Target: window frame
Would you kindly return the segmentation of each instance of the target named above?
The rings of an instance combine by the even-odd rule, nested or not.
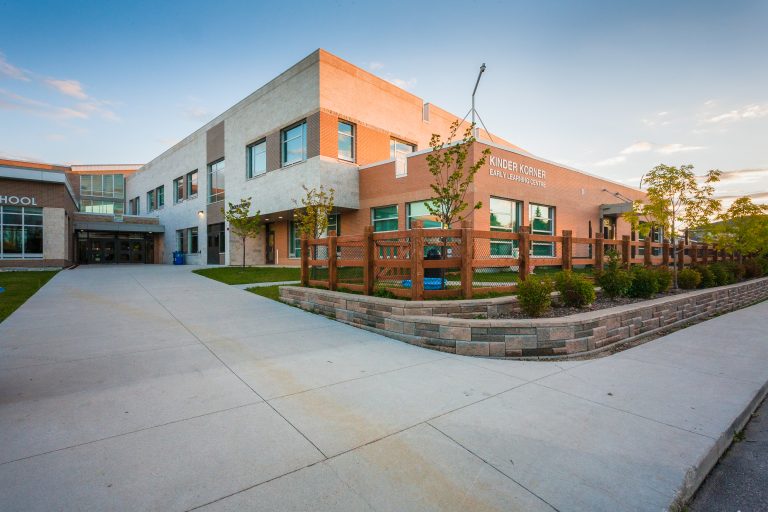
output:
[[[267,143],[266,138],[263,138],[246,146],[246,180],[254,179],[267,173]],[[254,149],[255,149],[263,145],[263,150],[255,154],[258,155],[264,154],[264,167],[261,171],[254,173]]]
[[[371,224],[373,228],[373,233],[395,232],[399,230],[399,204],[390,204],[376,207],[371,207],[370,212]],[[375,211],[386,208],[390,208],[395,206],[395,216],[379,219],[375,219]],[[390,230],[376,230],[376,222],[381,222],[390,221],[394,219],[397,223],[397,228]]]
[[[405,155],[417,152],[417,145],[394,137],[390,137],[390,159],[397,159],[398,154]],[[408,152],[404,151],[397,151],[397,145],[400,144],[408,146],[412,149]]]
[[[0,260],[13,260],[22,259],[27,260],[44,259],[44,238],[43,207],[27,207],[4,205],[0,205]],[[7,228],[12,232],[18,232],[20,235],[21,252],[6,253],[5,242],[5,233]],[[32,231],[40,234],[40,252],[27,252],[28,233]],[[6,216],[19,216],[20,223],[6,221]],[[35,222],[31,222],[34,218]]]
[[[514,233],[519,231],[523,209],[523,201],[496,196],[491,196],[489,200],[489,231]],[[494,239],[490,238],[489,254],[490,258],[515,258],[519,257],[518,249],[519,247],[519,240]],[[493,214],[491,207],[495,200],[509,202],[511,207],[511,215],[513,218],[511,227],[492,226],[491,221]],[[496,248],[497,254],[494,254],[494,247]]]
[[[222,164],[221,170],[217,168],[215,172],[217,179],[220,173],[225,179],[225,174],[224,174],[226,167],[225,158],[221,158],[212,162],[207,165],[207,186],[208,194],[207,200],[208,204],[212,204],[221,201],[225,200],[226,180],[224,183],[221,192],[216,194],[216,197],[220,196],[222,197],[213,200],[212,188],[213,182],[212,178],[214,172],[213,167]]]
[[[421,201],[414,201],[406,203],[406,229],[412,229],[412,220],[414,217],[411,212],[412,205],[419,204],[425,204],[429,202],[429,200],[423,200]],[[439,226],[435,226],[425,227],[422,229],[440,229],[443,227],[441,223]],[[439,223],[439,221],[430,220],[432,222]]]
[[[174,200],[174,204],[178,204],[184,201],[185,197],[185,183],[184,176],[180,176],[173,180]]]
[[[194,169],[185,175],[184,186],[184,190],[186,199],[193,199],[197,197],[199,192],[199,176],[198,169]],[[192,183],[194,182],[195,190],[192,194]]]
[[[531,234],[540,234],[544,235],[555,236],[556,230],[556,207],[538,203],[529,203],[529,224],[531,227]],[[552,258],[556,257],[556,249],[555,242],[532,242],[530,249],[531,256],[537,258]],[[551,226],[548,232],[540,229],[534,230],[534,219],[541,219],[545,218],[534,216],[534,208],[538,208],[547,209],[547,215]],[[549,249],[548,253],[535,255],[533,250],[537,247],[539,248],[546,247]]]
[[[285,167],[306,161],[307,157],[307,123],[305,119],[280,130],[280,157],[281,167]],[[298,127],[302,128],[300,137],[302,138],[302,154],[301,159],[289,161],[286,160],[287,155],[286,146],[287,143],[298,138],[298,136],[290,139],[286,139],[287,133]]]
[[[337,158],[343,161],[355,163],[356,161],[356,125],[352,122],[341,119],[338,119],[337,126]],[[349,157],[341,155],[341,143],[342,137],[348,137],[350,140],[350,150],[351,154]],[[343,133],[341,130],[341,125],[347,125],[350,129],[350,133]]]

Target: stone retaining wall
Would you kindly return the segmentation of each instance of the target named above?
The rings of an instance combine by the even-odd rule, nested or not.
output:
[[[515,297],[475,300],[411,302],[316,289],[288,286],[280,287],[280,297],[286,303],[333,317],[340,321],[380,333],[399,340],[434,349],[465,355],[500,357],[568,356],[602,349],[610,345],[642,336],[692,320],[699,320],[768,299],[768,277],[731,285],[695,291],[633,304],[556,318],[528,319],[470,318],[475,315],[491,317],[517,308]]]

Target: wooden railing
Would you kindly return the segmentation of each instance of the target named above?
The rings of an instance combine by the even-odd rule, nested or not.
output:
[[[673,264],[671,244],[654,242],[650,238],[633,242],[628,235],[619,240],[605,240],[598,234],[591,238],[573,237],[571,230],[564,230],[561,235],[531,234],[529,226],[521,226],[518,232],[473,230],[465,222],[460,229],[423,229],[418,223],[412,230],[374,233],[371,226],[365,227],[363,235],[337,236],[332,230],[326,238],[301,240],[301,285],[326,288],[331,290],[344,289],[368,295],[381,294],[420,300],[431,298],[471,297],[481,294],[510,292],[538,266],[559,267],[565,270],[578,266],[590,265],[595,269],[602,269],[606,252],[614,249],[620,256],[622,265],[669,266]],[[735,258],[706,244],[680,240],[675,255],[678,268]]]

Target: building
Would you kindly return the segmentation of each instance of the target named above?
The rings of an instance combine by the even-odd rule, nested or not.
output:
[[[62,267],[77,263],[136,263],[158,261],[155,252],[162,251],[162,229],[157,218],[146,218],[124,215],[125,201],[125,177],[139,169],[139,165],[66,166],[13,160],[0,160],[0,267]]]
[[[334,188],[336,212],[329,225],[341,235],[360,233],[365,225],[372,224],[377,231],[409,228],[412,219],[429,220],[422,202],[431,196],[425,158],[433,132],[445,136],[457,117],[325,51],[319,49],[151,161],[126,180],[129,213],[156,216],[168,234],[161,260],[168,262],[174,249],[186,252],[188,264],[241,264],[241,240],[228,236],[222,212],[226,204],[250,196],[254,213],[258,209],[265,223],[264,234],[256,240],[247,240],[245,264],[299,264],[298,236],[292,222],[292,212],[304,192],[302,186]],[[645,195],[638,190],[536,157],[497,136],[480,131],[472,154],[474,158],[483,147],[491,147],[491,156],[471,188],[470,199],[483,201],[483,209],[475,211],[469,220],[478,229],[512,230],[533,222],[538,232],[572,229],[574,236],[586,237],[602,231],[608,239],[630,233],[630,227],[619,218],[631,202]]]

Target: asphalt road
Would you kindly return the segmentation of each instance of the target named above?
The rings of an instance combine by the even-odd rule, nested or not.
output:
[[[690,506],[691,512],[736,512],[768,511],[768,399],[757,410],[745,430],[743,438],[738,437],[727,453],[725,454],[700,488]]]

